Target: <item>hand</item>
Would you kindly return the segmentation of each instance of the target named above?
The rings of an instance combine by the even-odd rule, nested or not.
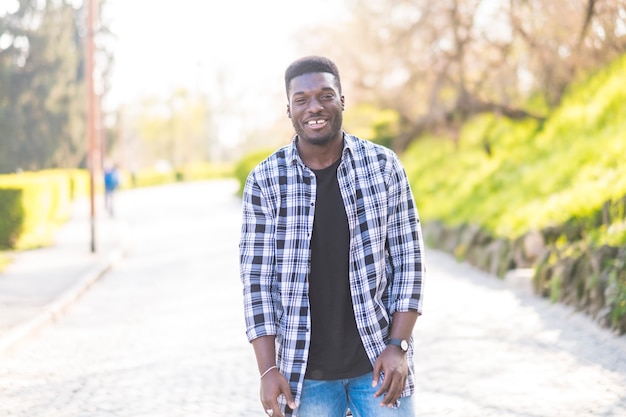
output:
[[[408,376],[408,363],[406,359],[406,354],[397,346],[389,345],[381,354],[374,363],[372,387],[377,386],[381,371],[384,375],[384,380],[377,392],[375,394],[375,398],[385,394],[380,406],[385,406],[392,407],[399,398],[405,387]]]
[[[260,398],[266,414],[267,414],[273,417],[284,417],[280,409],[278,402],[278,397],[282,394],[284,395],[288,405],[290,408],[295,409],[296,405],[287,380],[282,373],[275,369],[271,371],[261,379],[260,394]],[[272,410],[271,414],[268,410]]]

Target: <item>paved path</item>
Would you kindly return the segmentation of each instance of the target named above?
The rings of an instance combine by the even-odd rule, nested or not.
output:
[[[232,181],[187,184],[139,190],[120,196],[117,215],[129,225],[130,244],[127,256],[85,293],[58,322],[48,325],[0,361],[0,417],[161,417],[263,416],[258,400],[258,378],[252,350],[244,336],[237,258],[240,209]],[[429,276],[424,314],[416,326],[418,387],[417,416],[505,416],[525,417],[626,416],[626,343],[568,309],[514,291],[495,278],[464,265],[439,252],[429,251],[427,261]]]
[[[125,222],[119,222],[106,216],[97,216],[95,237],[91,236],[89,216],[89,199],[83,199],[74,204],[71,218],[54,236],[53,246],[26,251],[18,251],[11,253],[12,263],[0,272],[0,355],[15,348],[24,339],[32,335],[34,331],[62,316],[66,308],[70,305],[123,256],[126,231]],[[92,253],[91,249],[92,239],[97,251]],[[97,207],[103,207],[102,201],[97,201]]]

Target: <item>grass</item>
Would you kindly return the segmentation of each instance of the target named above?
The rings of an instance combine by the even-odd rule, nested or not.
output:
[[[550,114],[543,125],[531,120],[519,122],[488,114],[479,115],[464,126],[456,145],[448,138],[423,137],[416,141],[402,157],[410,177],[420,213],[424,220],[438,220],[450,225],[478,224],[496,236],[515,238],[531,230],[562,225],[573,222],[585,225],[585,232],[593,239],[619,245],[626,244],[623,221],[623,204],[614,210],[622,210],[622,217],[614,216],[614,223],[599,229],[597,220],[606,202],[617,202],[626,195],[626,114],[626,56],[606,69],[597,73],[571,88],[560,107]],[[490,147],[491,154],[486,153],[485,143]]]

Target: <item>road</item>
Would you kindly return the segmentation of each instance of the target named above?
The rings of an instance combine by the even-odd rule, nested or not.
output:
[[[237,255],[240,209],[233,181],[214,181],[141,189],[119,195],[116,216],[128,224],[131,238],[128,255],[73,305],[62,319],[46,327],[0,363],[0,417],[162,417],[263,416],[258,399],[258,377],[252,349],[245,338]],[[626,341],[598,328],[586,318],[566,308],[514,290],[497,279],[458,262],[441,252],[427,251],[428,276],[424,312],[415,329],[418,387],[416,406],[417,416],[499,417],[626,416]]]

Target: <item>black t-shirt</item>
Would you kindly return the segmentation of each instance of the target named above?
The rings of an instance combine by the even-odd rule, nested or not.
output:
[[[366,374],[372,370],[372,366],[366,353],[356,327],[349,283],[349,246],[350,242],[348,222],[336,175],[340,159],[331,166],[321,170],[314,170],[317,181],[316,205],[311,245],[311,271],[309,277],[309,299],[311,310],[311,344],[305,378],[318,380],[328,380],[352,378]]]

